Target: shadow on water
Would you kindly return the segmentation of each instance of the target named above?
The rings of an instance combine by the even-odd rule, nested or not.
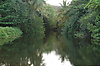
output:
[[[73,36],[67,37],[63,36],[63,37],[65,44],[64,42],[62,47],[58,47],[63,49],[59,50],[58,51],[58,52],[61,56],[62,60],[65,59],[69,59],[69,60],[71,63],[72,64],[75,66],[89,66],[94,65],[95,66],[99,66],[100,62],[99,63],[100,59],[100,50],[99,52],[100,48],[97,50],[95,50],[96,47],[95,46],[92,42],[91,44],[91,39],[89,37],[85,37],[80,39],[78,38],[74,38]]]
[[[48,32],[44,37],[44,34],[39,34],[34,36],[30,36],[26,34],[24,35],[22,35],[22,37],[2,46],[0,46],[0,66],[33,66],[31,65],[38,66],[45,66],[45,64],[43,62],[43,58],[42,54],[45,53],[49,54],[50,52],[55,51],[57,56],[58,54],[60,59],[61,58],[62,63],[65,59],[70,61],[72,65],[77,66],[86,66],[95,65],[99,65],[100,57],[100,51],[98,51],[92,48],[95,48],[93,44],[92,46],[90,39],[87,37],[81,39],[77,38],[61,36],[62,35],[55,32]]]
[[[20,38],[8,44],[1,46],[0,51],[0,66],[2,65],[7,66],[32,66],[30,65],[34,64],[34,66],[41,66],[42,60],[42,53],[41,49],[43,44],[43,39],[44,35],[40,35],[42,34],[38,35],[38,37],[36,36],[32,36],[24,35]]]

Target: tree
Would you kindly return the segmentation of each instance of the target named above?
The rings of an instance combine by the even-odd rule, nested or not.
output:
[[[1,24],[4,24],[6,26],[15,26],[19,28],[25,33],[29,33],[33,34],[34,33],[35,35],[35,32],[42,33],[44,33],[44,29],[45,30],[43,26],[43,20],[41,16],[39,16],[35,9],[33,11],[31,7],[30,9],[30,4],[27,3],[20,0],[16,1],[16,0],[15,1],[11,1],[2,7],[1,9],[7,10],[10,12],[3,12],[2,14],[3,16],[6,20],[6,23],[5,21],[1,21]],[[4,17],[8,16],[10,17],[6,19],[6,18]],[[6,8],[7,7],[9,8]]]
[[[72,4],[67,5],[69,6],[65,5],[66,3],[66,1],[63,1],[62,10],[61,14],[60,12],[59,14],[63,17],[61,18],[60,19],[60,20],[63,24],[64,25],[63,29],[62,29],[65,34],[67,33],[69,35],[70,34],[74,34],[78,33],[82,34],[80,33],[85,31],[83,30],[82,30],[80,26],[80,22],[79,21],[82,16],[87,13],[87,9],[84,9],[85,5],[87,5],[87,4],[89,0],[74,0],[70,3]],[[58,16],[59,18],[59,15]],[[87,31],[86,30],[86,32],[87,32]],[[84,33],[83,32],[83,34],[84,34]]]
[[[21,30],[15,27],[0,27],[0,45],[2,45],[6,43],[11,42],[17,38],[19,38],[21,36],[22,32]]]
[[[44,25],[47,30],[52,29],[56,27],[55,17],[54,10],[52,7],[53,6],[47,5],[46,4],[43,8],[43,9],[40,10],[41,15],[43,16],[44,24]]]
[[[44,6],[45,2],[44,0],[28,0],[28,4],[29,4],[31,9],[33,10],[36,9],[34,10],[39,10],[40,9]],[[33,6],[34,6],[34,7],[33,8]]]

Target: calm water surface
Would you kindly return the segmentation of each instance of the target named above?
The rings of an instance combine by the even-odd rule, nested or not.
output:
[[[100,53],[99,46],[97,49],[96,46],[92,45],[91,41],[90,41],[89,37],[81,38],[82,39],[76,38],[71,37],[73,36],[68,37],[62,36],[59,34],[55,32],[48,32],[50,33],[46,33],[45,37],[43,34],[39,34],[34,36],[31,36],[26,34],[21,37],[17,39],[12,42],[6,43],[5,45],[1,46],[0,47],[0,66],[92,66],[90,65],[94,66],[98,65],[99,66],[100,64]]]

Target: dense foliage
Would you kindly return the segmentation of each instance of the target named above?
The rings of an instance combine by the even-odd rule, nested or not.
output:
[[[78,0],[76,0],[74,1],[74,0],[72,2],[69,6],[67,6],[66,1],[63,1],[63,3],[64,5],[62,5],[62,8],[60,9],[60,11],[58,12],[59,13],[58,16],[61,15],[62,18],[60,19],[61,23],[64,23],[65,27],[63,28],[63,30],[66,33],[67,32],[68,34],[76,34],[77,32],[82,32],[82,31],[85,31],[81,29],[81,27],[80,27],[80,22],[79,22],[79,19],[87,12],[86,9],[84,9],[85,5],[87,4],[88,0],[85,1],[85,0],[80,0],[78,1]],[[59,12],[60,12],[60,13]]]
[[[99,6],[100,2],[97,0],[93,1],[95,0],[89,0],[91,1],[87,0],[74,0],[70,3],[72,4],[67,5],[66,2],[67,1],[63,1],[62,7],[58,12],[58,17],[59,17],[58,21],[62,24],[64,25],[61,25],[61,26],[65,25],[64,26],[62,29],[65,34],[67,33],[67,35],[73,34],[74,35],[78,37],[81,37],[90,35],[92,37],[90,38],[98,39],[99,41],[100,37],[100,30],[99,26],[100,26],[99,24],[100,20],[99,12],[100,8]]]
[[[84,23],[87,24],[87,28],[91,33],[91,37],[93,37],[95,39],[99,40],[100,38],[100,12],[99,14],[100,6],[99,8],[100,4],[100,1],[98,0],[93,0],[95,1],[91,0],[90,1],[86,6],[85,8],[88,8],[88,13],[86,14],[89,14],[84,17],[87,23]],[[89,19],[90,19],[90,20],[89,21]],[[87,21],[88,21],[89,22],[87,22]]]
[[[40,11],[41,15],[43,16],[44,24],[44,25],[47,30],[52,29],[56,27],[55,17],[54,10],[51,5],[45,5]]]
[[[46,31],[50,29],[52,29],[56,28],[56,25],[54,12],[53,8],[49,5],[46,5],[44,0],[11,0],[5,1],[7,0],[1,0],[0,3],[0,26],[4,27],[8,26],[6,27],[16,27],[20,29],[21,29],[22,32],[31,36],[32,35],[38,35],[38,33],[44,34],[45,28],[46,30]]]
[[[100,6],[99,8],[100,1],[98,0],[73,0],[69,5],[63,0],[63,4],[61,4],[61,8],[57,11],[56,15],[53,13],[55,13],[53,9],[50,5],[45,5],[45,1],[43,0],[6,0],[0,0],[0,25],[2,28],[7,26],[10,27],[16,27],[20,29],[23,33],[31,35],[35,35],[39,33],[44,34],[45,28],[46,30],[46,31],[50,29],[58,28],[62,29],[63,33],[64,34],[68,36],[73,35],[74,37],[78,37],[81,38],[85,36],[91,36],[89,37],[93,39],[93,42],[98,41],[99,43],[100,35],[100,12],[99,14]]]
[[[21,36],[22,32],[21,30],[15,27],[0,27],[0,45],[4,44],[5,43],[10,42],[17,38]]]
[[[0,26],[4,27],[8,26],[9,27],[16,27],[22,30],[24,34],[25,33],[26,33],[30,35],[36,35],[38,33],[42,33],[43,34],[45,30],[44,25],[44,23],[42,22],[44,22],[42,17],[40,16],[38,11],[43,3],[45,2],[42,0],[38,0],[40,1],[34,0],[29,1],[27,0],[28,1],[20,0],[17,1],[15,0],[4,1],[4,0],[0,2]],[[38,6],[38,7],[34,8],[33,6]],[[41,6],[39,7],[38,5],[39,5]],[[40,4],[41,2],[41,5]]]
[[[63,0],[63,5],[62,3],[61,8],[62,9],[58,10],[57,15],[59,24],[58,24],[62,31],[62,35],[64,35],[64,36],[72,38],[73,36],[73,38],[77,38],[77,41],[80,39],[85,40],[83,39],[81,38],[88,37],[87,39],[88,40],[89,39],[91,39],[91,43],[87,44],[88,45],[90,46],[85,46],[85,47],[81,49],[83,49],[87,47],[87,48],[91,48],[89,49],[87,49],[86,52],[88,51],[92,52],[93,51],[100,51],[100,47],[99,49],[100,43],[100,11],[99,13],[100,9],[100,1],[98,0],[73,0],[68,6],[66,2],[66,1]],[[84,42],[83,46],[86,44]],[[69,49],[73,47],[72,45]],[[78,63],[80,62],[76,62],[74,63]],[[70,60],[73,62],[75,61]],[[65,40],[68,41],[68,39]],[[71,44],[70,42],[69,44]],[[81,44],[83,43],[79,43]],[[68,45],[67,43],[66,45]],[[76,43],[75,45],[77,45]],[[82,45],[78,45],[80,46]],[[64,50],[66,50],[65,48]],[[84,41],[85,42],[86,40]]]
[[[3,45],[1,46],[0,47],[0,65],[4,65],[6,66],[10,65],[12,66],[16,65],[21,66],[28,66],[32,65],[37,66],[43,66],[46,64],[43,64],[42,59],[43,61],[42,54],[45,53],[49,53],[52,51],[56,51],[56,54],[59,54],[62,61],[64,61],[64,59],[69,59],[71,63],[72,64],[76,66],[81,65],[97,65],[99,66],[100,64],[99,62],[100,58],[100,13],[100,1],[98,0],[74,0],[68,5],[65,0],[63,0],[63,4],[61,4],[61,8],[56,12],[55,11],[52,7],[51,5],[46,4],[44,0],[0,0],[0,45]],[[59,29],[61,29],[62,33],[63,34],[58,33]],[[57,32],[52,32],[52,30],[56,31]],[[63,37],[59,36],[62,35]],[[12,55],[12,59],[11,57]],[[30,64],[29,62],[30,60]]]

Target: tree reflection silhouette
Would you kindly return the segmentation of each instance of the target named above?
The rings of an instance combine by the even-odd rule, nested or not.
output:
[[[42,60],[42,52],[41,47],[42,49],[44,35],[42,34],[38,34],[38,36],[34,36],[24,35],[20,38],[16,40],[15,41],[5,45],[1,46],[0,51],[0,64],[3,65],[4,64],[6,66],[31,66],[33,64],[35,66],[42,66],[43,65]]]
[[[88,37],[80,38],[82,39],[77,38],[73,38],[73,36],[68,37],[64,36],[63,37],[60,35],[54,32],[50,32],[48,33],[47,33],[45,38],[44,39],[44,34],[39,34],[32,36],[25,34],[23,34],[23,36],[21,38],[17,39],[14,41],[10,43],[6,44],[2,46],[0,46],[0,66],[4,65],[5,63],[5,66],[31,66],[33,64],[35,66],[45,66],[44,62],[43,64],[42,54],[45,53],[50,53],[52,51],[56,51],[56,54],[58,54],[62,60],[62,63],[65,59],[70,61],[72,65],[77,66],[86,66],[95,65],[99,65],[100,57],[100,51],[96,49],[100,49],[98,48],[94,48],[97,46],[92,43],[91,42],[90,38]]]
[[[94,47],[93,43],[92,45],[89,37],[85,37],[81,39],[77,38],[72,37],[74,36],[68,37],[63,36],[64,43],[62,43],[58,48],[57,46],[58,50],[58,53],[61,57],[62,61],[64,61],[66,59],[70,61],[72,65],[73,64],[75,66],[86,66],[95,65],[99,65],[100,63],[99,64],[100,58],[100,51],[96,51],[93,49]]]

